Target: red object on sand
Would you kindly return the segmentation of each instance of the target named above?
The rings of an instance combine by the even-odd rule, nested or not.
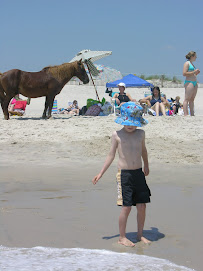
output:
[[[26,105],[27,105],[27,101],[16,101],[16,103],[14,107],[14,109],[21,109],[25,111]]]

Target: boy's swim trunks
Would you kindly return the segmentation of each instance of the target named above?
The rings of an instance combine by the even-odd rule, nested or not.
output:
[[[136,206],[137,203],[146,203],[150,202],[150,198],[151,194],[150,190],[146,182],[145,176],[141,168],[140,169],[132,170],[119,170],[116,176],[117,178],[117,186],[118,194],[117,205],[122,206]]]

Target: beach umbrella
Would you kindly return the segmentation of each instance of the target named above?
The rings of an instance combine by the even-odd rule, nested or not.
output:
[[[93,62],[110,55],[112,54],[112,51],[95,51],[87,50],[83,50],[79,52],[70,62],[78,61],[81,60],[86,64],[89,71],[90,76],[93,83],[98,100],[100,101],[96,87],[93,80],[92,75],[94,76],[98,76],[99,72],[93,63]]]
[[[94,62],[100,59],[110,55],[112,54],[112,51],[95,51],[87,50],[83,50],[79,52],[70,62],[78,61],[82,59],[82,61],[89,60],[92,62]]]
[[[100,81],[106,84],[106,83],[114,81],[122,78],[123,77],[120,71],[119,71],[108,66],[103,65],[99,64],[94,64],[94,65],[97,69],[99,73],[96,77],[93,74],[93,80],[96,79],[98,83]],[[89,77],[90,77],[88,69],[86,67],[86,71]]]

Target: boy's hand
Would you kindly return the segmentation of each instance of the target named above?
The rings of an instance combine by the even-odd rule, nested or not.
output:
[[[148,166],[144,166],[144,175],[147,176],[149,175],[149,167]]]
[[[99,174],[97,175],[92,179],[92,183],[95,185],[102,176],[103,175]]]

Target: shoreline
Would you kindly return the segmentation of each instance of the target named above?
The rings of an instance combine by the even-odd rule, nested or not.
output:
[[[147,214],[144,235],[153,242],[148,246],[138,242],[134,248],[127,248],[117,244],[118,238],[118,218],[120,209],[116,204],[116,184],[115,175],[117,171],[115,163],[103,177],[101,181],[95,186],[90,181],[101,164],[96,162],[92,171],[90,165],[80,163],[64,167],[35,166],[25,167],[19,164],[15,168],[11,165],[2,171],[1,188],[1,222],[0,235],[1,245],[8,247],[30,247],[41,246],[46,247],[69,248],[75,247],[91,249],[104,249],[119,252],[127,252],[167,259],[177,264],[200,270],[202,245],[199,241],[203,220],[198,212],[203,206],[198,201],[203,192],[203,187],[198,176],[192,186],[189,174],[185,177],[185,182],[164,182],[156,179],[158,169],[161,165],[156,165],[151,168],[151,176],[147,177],[147,181],[152,193],[151,203],[147,204]],[[133,217],[134,207],[127,224],[127,237],[136,242],[136,211]],[[192,176],[199,169],[199,177],[203,172],[200,167],[190,168]],[[181,170],[176,169],[176,176],[180,178],[185,170],[184,166]],[[163,175],[167,176],[170,171],[162,168]],[[192,227],[196,233],[194,237]],[[110,206],[107,210],[105,206]],[[78,170],[80,164],[80,172]]]

